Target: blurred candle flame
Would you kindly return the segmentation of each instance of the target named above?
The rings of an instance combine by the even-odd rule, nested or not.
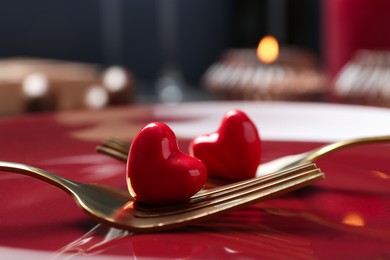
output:
[[[258,46],[257,51],[257,56],[259,60],[265,63],[270,63],[274,62],[278,58],[279,52],[279,46],[278,42],[275,37],[271,36],[266,36],[261,39],[261,40]]]

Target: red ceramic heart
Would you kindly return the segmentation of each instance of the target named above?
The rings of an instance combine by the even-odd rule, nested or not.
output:
[[[140,131],[133,141],[129,153],[127,165],[127,180],[130,193],[137,201],[153,204],[167,204],[183,202],[187,200],[204,187],[207,179],[207,170],[204,164],[198,159],[186,154],[182,153],[179,149],[176,137],[173,131],[166,125],[160,122],[155,122],[149,124]]]
[[[220,126],[217,132],[212,133],[200,136],[196,138],[191,142],[189,150],[191,154],[203,161],[207,168],[208,175],[231,180],[240,180],[254,177],[258,166],[260,162],[261,150],[261,144],[259,134],[255,125],[244,112],[237,110],[232,110],[226,113]]]

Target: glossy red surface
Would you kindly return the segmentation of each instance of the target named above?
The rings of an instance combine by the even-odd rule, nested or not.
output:
[[[326,180],[305,189],[233,212],[198,225],[168,232],[149,234],[134,234],[100,225],[80,210],[69,196],[59,189],[26,176],[0,172],[0,259],[51,259],[55,256],[72,259],[102,257],[99,259],[148,259],[152,258],[225,259],[386,259],[390,257],[390,185],[389,144],[375,144],[356,147],[337,152],[318,161],[318,165],[326,174]],[[120,108],[108,111],[46,115],[0,121],[0,160],[15,161],[39,167],[64,177],[83,182],[93,182],[116,186],[126,189],[125,164],[95,152],[95,147],[102,139],[112,135],[130,139],[148,122],[160,119],[169,125],[174,122],[191,123],[186,117],[160,118],[153,113],[150,107],[140,108]],[[318,147],[321,142],[273,141],[262,141],[262,161],[267,161],[285,155],[302,152]],[[188,147],[189,140],[179,139],[179,145],[183,151]]]
[[[182,153],[179,149],[176,137],[173,131],[166,125],[160,122],[152,122],[145,126],[134,139],[131,146],[127,164],[127,181],[129,190],[132,196],[137,200],[141,202],[153,204],[169,204],[182,202],[186,201],[196,193],[203,188],[207,180],[207,170],[204,164],[198,159],[187,154]]]
[[[225,114],[219,129],[213,133],[203,135],[196,138],[191,142],[189,150],[191,154],[203,161],[207,168],[210,176],[232,180],[239,180],[252,178],[256,175],[256,171],[261,159],[261,143],[257,128],[254,124],[244,112],[239,110],[231,110]]]

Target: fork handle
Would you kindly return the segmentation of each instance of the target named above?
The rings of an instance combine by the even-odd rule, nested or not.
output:
[[[77,187],[76,182],[71,181],[38,168],[31,166],[23,164],[11,162],[0,161],[0,171],[9,172],[26,175],[40,180],[55,186],[61,189],[70,194],[74,192],[71,190]]]
[[[309,155],[305,158],[304,158],[302,162],[313,162],[320,158],[321,157],[331,152],[332,152],[349,147],[350,147],[363,144],[382,143],[386,142],[390,142],[390,135],[386,135],[388,136],[382,136],[368,137],[352,139],[337,142],[326,145],[313,150],[307,153]]]

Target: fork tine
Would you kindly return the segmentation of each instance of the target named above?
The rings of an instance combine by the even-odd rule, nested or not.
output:
[[[216,205],[221,203],[226,204],[236,201],[240,200],[242,205],[246,199],[248,202],[260,200],[264,200],[269,198],[279,196],[288,192],[302,187],[310,184],[324,177],[322,173],[319,169],[313,169],[284,178],[268,183],[265,185],[254,185],[250,188],[246,189],[242,189],[236,192],[231,192],[226,195],[219,196],[211,202],[206,201],[208,205]]]
[[[124,153],[127,153],[130,147],[130,143],[120,139],[113,137],[111,137],[103,141],[101,145],[103,146],[112,148],[116,150],[121,151]]]
[[[127,160],[128,156],[122,152],[111,148],[102,146],[101,145],[96,147],[96,150],[100,153],[108,155],[118,160],[123,162],[127,162]]]
[[[231,192],[232,191],[246,189],[251,187],[255,185],[266,184],[271,181],[275,181],[281,179],[287,178],[296,174],[307,171],[318,169],[314,163],[303,163],[305,164],[298,165],[290,168],[258,177],[244,180],[219,187],[207,190],[199,193],[192,198],[195,199],[201,199],[202,197],[206,197],[211,195],[216,196]]]
[[[112,157],[121,161],[126,162],[127,160],[130,144],[125,141],[116,138],[110,137],[102,142],[101,144],[96,147],[96,150],[100,153],[108,155]]]
[[[118,148],[117,149],[123,150],[124,152],[128,152],[128,151],[130,147],[130,143],[118,138],[112,137],[106,140],[106,142],[114,145]]]
[[[182,213],[188,211],[192,211],[197,210],[215,205],[221,206],[227,204],[241,204],[243,200],[250,198],[247,202],[264,200],[270,197],[274,197],[310,184],[325,177],[323,174],[314,164],[311,163],[266,176],[256,178],[240,182],[236,184],[228,185],[221,188],[215,188],[209,192],[205,192],[201,195],[193,197],[190,202],[185,204],[160,207],[156,208],[156,206],[150,207],[143,205],[137,205],[137,216],[146,217],[168,215]]]

